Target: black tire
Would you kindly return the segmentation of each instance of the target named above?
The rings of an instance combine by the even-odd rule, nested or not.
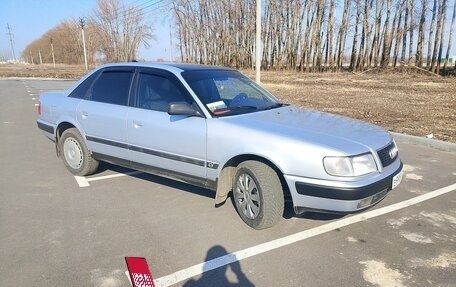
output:
[[[279,221],[283,214],[284,206],[284,200],[283,189],[277,174],[272,168],[262,162],[254,161],[245,161],[238,165],[236,173],[233,182],[233,198],[236,209],[241,218],[246,224],[255,229],[263,229],[271,227]]]
[[[87,148],[84,139],[76,128],[70,128],[65,130],[59,140],[59,148],[61,155],[63,161],[68,170],[72,173],[76,175],[83,176],[89,175],[95,173],[98,167],[99,162],[92,157],[90,152]]]

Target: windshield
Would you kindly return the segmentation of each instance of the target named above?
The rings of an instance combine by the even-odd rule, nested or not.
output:
[[[213,116],[221,117],[235,114],[248,113],[283,106],[276,98],[245,76],[239,72],[231,70],[200,70],[198,71],[184,71],[182,75],[194,92]]]

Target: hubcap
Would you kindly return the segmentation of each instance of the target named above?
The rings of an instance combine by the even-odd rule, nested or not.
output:
[[[81,166],[83,162],[83,153],[81,148],[79,144],[75,139],[70,137],[65,140],[63,146],[63,151],[65,159],[69,166],[74,169],[79,169]]]
[[[258,189],[256,183],[250,175],[246,173],[242,173],[238,178],[235,193],[235,199],[241,211],[246,217],[250,219],[254,219],[258,216],[260,209],[260,198]]]

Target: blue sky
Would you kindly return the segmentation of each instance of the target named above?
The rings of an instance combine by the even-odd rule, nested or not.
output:
[[[14,48],[16,57],[20,56],[27,45],[41,36],[64,20],[88,16],[96,6],[97,0],[0,0],[0,57],[12,58],[11,48],[7,31],[7,24],[9,24],[13,38]],[[147,12],[146,16],[148,22],[153,24],[156,40],[152,40],[150,48],[141,47],[139,51],[139,57],[148,60],[155,60],[159,58],[169,60],[170,56],[170,28],[169,26],[171,13],[165,13],[156,9],[167,5],[172,1],[125,0],[128,3],[143,8]],[[178,50],[173,51],[173,57],[176,58]],[[154,6],[154,2],[161,2]]]

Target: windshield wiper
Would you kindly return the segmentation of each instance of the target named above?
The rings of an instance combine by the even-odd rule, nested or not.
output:
[[[276,103],[272,105],[267,107],[263,108],[263,110],[268,110],[284,106],[288,105],[286,104],[280,103]]]
[[[244,105],[240,105],[238,106],[232,106],[226,107],[230,110],[256,110],[259,108],[255,106]]]

